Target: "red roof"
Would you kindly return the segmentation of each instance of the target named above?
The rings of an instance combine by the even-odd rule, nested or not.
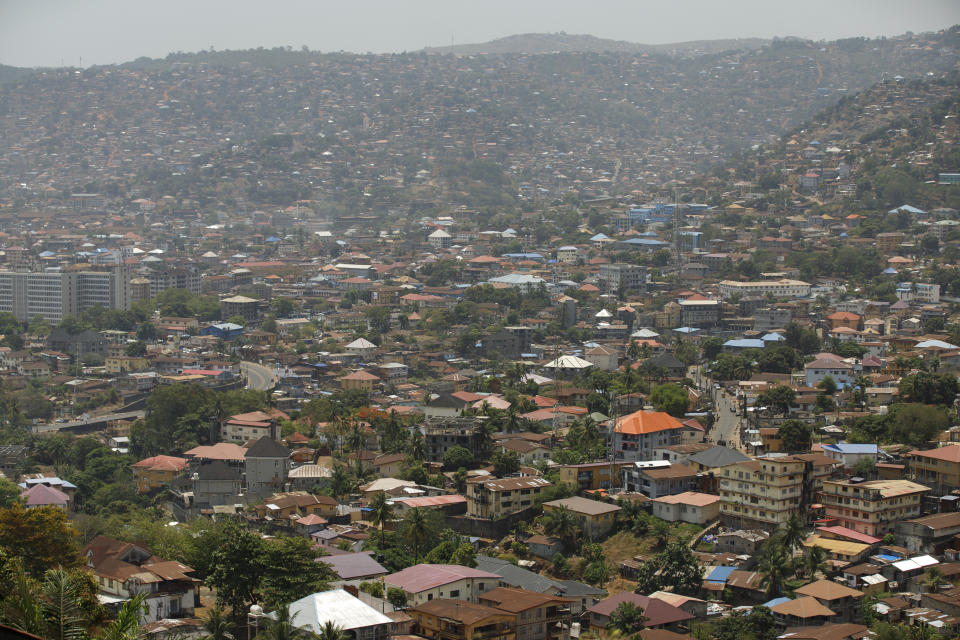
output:
[[[133,464],[132,467],[159,471],[181,471],[186,467],[188,462],[185,458],[163,455],[157,455],[140,461]]]
[[[880,543],[881,539],[861,533],[849,528],[841,526],[827,526],[818,528],[818,532],[824,532],[832,535],[841,538],[870,545]]]
[[[417,593],[463,579],[476,578],[490,579],[495,581],[500,579],[499,575],[459,565],[419,564],[384,577],[386,583],[400,588],[409,593]]]
[[[653,433],[666,430],[683,428],[683,423],[665,412],[660,412],[639,410],[622,418],[616,426],[616,432],[634,435]]]

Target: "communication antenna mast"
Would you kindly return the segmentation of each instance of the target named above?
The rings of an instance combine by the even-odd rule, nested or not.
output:
[[[681,225],[679,201],[676,188],[674,186],[673,219],[673,235],[675,255],[675,262],[678,273],[682,267],[682,259],[681,242],[680,229]]]

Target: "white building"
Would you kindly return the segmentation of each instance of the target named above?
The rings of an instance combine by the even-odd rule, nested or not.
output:
[[[336,589],[328,591],[315,593],[289,604],[289,613],[292,624],[299,628],[308,629],[316,634],[321,633],[325,624],[330,622],[352,636],[356,640],[382,640],[389,637],[392,620],[383,613],[375,609],[342,589]]]
[[[763,296],[770,294],[777,298],[802,298],[810,295],[811,285],[803,281],[787,279],[767,280],[743,282],[726,280],[719,283],[719,292],[722,299],[728,299],[735,294],[739,294],[744,297],[751,296]]]

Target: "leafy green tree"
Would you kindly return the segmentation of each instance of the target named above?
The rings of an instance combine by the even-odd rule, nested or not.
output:
[[[759,394],[756,401],[757,406],[762,406],[769,407],[774,413],[786,416],[796,399],[796,393],[790,386],[779,384]]]
[[[777,435],[781,439],[783,449],[788,452],[802,452],[809,451],[812,445],[812,429],[809,424],[796,420],[787,420],[778,428]]]
[[[790,346],[786,344],[779,344],[762,349],[756,356],[757,364],[760,371],[767,372],[787,374],[798,368],[803,364],[802,360],[795,350]]]
[[[258,589],[265,570],[265,544],[259,535],[243,528],[237,523],[231,523],[224,530],[224,536],[218,548],[213,552],[211,572],[207,579],[208,585],[216,590],[218,607],[228,607],[236,618],[246,611],[250,605],[258,601],[259,597]]]
[[[888,426],[888,437],[893,441],[917,446],[926,444],[930,441],[939,433],[950,427],[949,415],[944,407],[933,406],[915,403],[897,403],[891,406],[885,421]]]
[[[20,496],[21,490],[19,486],[6,478],[0,477],[0,508],[9,508],[15,503],[23,504]]]
[[[462,467],[467,468],[472,467],[474,460],[473,453],[467,448],[460,446],[454,446],[447,450],[443,458],[444,466],[447,470],[454,470]]]
[[[491,459],[491,463],[493,467],[493,472],[496,477],[502,478],[517,472],[520,467],[520,460],[518,454],[508,451],[499,451],[494,453]]]
[[[268,608],[277,608],[315,592],[327,590],[335,575],[329,565],[316,561],[320,554],[305,537],[281,536],[265,544],[262,565],[262,573],[258,588],[260,599]]]
[[[389,587],[387,591],[387,600],[395,609],[404,609],[407,607],[408,599],[406,592],[400,588],[394,587]]]
[[[786,344],[804,355],[814,354],[821,349],[821,341],[819,337],[812,328],[804,327],[792,321],[785,329],[784,336],[786,340]]]
[[[470,567],[477,567],[477,557],[476,550],[472,544],[468,542],[464,542],[458,546],[450,558],[449,563]]]
[[[830,396],[834,395],[837,391],[838,387],[833,377],[828,375],[823,378],[816,386],[823,390],[823,394],[824,393]]]
[[[952,405],[960,389],[955,375],[921,372],[916,374],[905,376],[900,380],[899,393],[902,401],[906,402],[933,405]]]
[[[10,556],[21,558],[25,570],[32,575],[42,575],[45,571],[56,567],[73,568],[81,564],[77,532],[68,521],[65,512],[55,506],[46,506],[27,509],[18,501],[8,507],[0,509],[0,548]]]
[[[650,619],[644,615],[644,609],[637,606],[631,602],[622,602],[617,607],[610,615],[607,627],[608,630],[620,632],[623,636],[629,636],[643,629],[645,622]]]
[[[683,541],[676,540],[667,544],[665,549],[640,566],[638,571],[636,593],[646,594],[659,590],[668,586],[672,586],[675,593],[696,597],[702,589],[703,569],[690,549]]]
[[[713,637],[717,640],[775,640],[778,633],[773,614],[767,607],[756,606],[748,614],[736,613],[720,618],[713,627]]]
[[[854,467],[854,472],[855,476],[869,479],[873,477],[876,469],[876,461],[873,459],[864,457],[858,460]]]
[[[667,383],[656,386],[652,391],[650,397],[650,402],[657,411],[664,411],[675,417],[681,417],[687,412],[689,405],[689,398],[688,391],[683,387],[674,383]]]

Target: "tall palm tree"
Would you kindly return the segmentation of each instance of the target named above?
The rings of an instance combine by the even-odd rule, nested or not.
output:
[[[780,596],[789,573],[789,554],[779,539],[771,539],[765,544],[758,563],[758,571],[761,575],[761,584],[764,588],[767,597],[772,598]]]
[[[577,522],[576,517],[570,509],[565,506],[560,506],[559,508],[550,510],[545,512],[542,518],[544,529],[547,533],[558,538],[569,548],[576,539],[579,529]]]
[[[404,536],[409,544],[413,547],[415,558],[415,564],[419,563],[421,550],[423,546],[431,537],[433,530],[425,508],[418,507],[409,510],[404,518],[403,529]]]
[[[53,640],[78,640],[86,637],[91,613],[84,608],[85,582],[89,574],[65,570],[59,567],[45,572],[40,582],[30,579],[18,564],[10,574],[13,578],[12,589],[3,603],[0,615],[9,625],[17,629]]]
[[[380,529],[380,547],[383,548],[384,544],[384,524],[391,519],[393,509],[392,504],[388,501],[385,493],[382,492],[375,495],[372,499],[369,506],[371,513],[371,522]]]
[[[202,640],[234,640],[233,629],[234,625],[225,614],[223,609],[218,607],[209,610],[203,619],[203,624],[206,634]]]
[[[814,545],[808,550],[804,556],[803,561],[804,572],[808,578],[813,579],[817,572],[823,572],[826,566],[826,551],[820,546]]]
[[[145,632],[140,625],[140,617],[146,608],[145,602],[146,598],[146,593],[139,593],[128,600],[121,606],[116,619],[110,622],[102,631],[99,640],[143,640],[147,637]]]
[[[795,512],[790,517],[785,526],[781,536],[782,541],[788,551],[792,554],[794,550],[800,548],[806,538],[806,533],[804,525],[802,521]]]

